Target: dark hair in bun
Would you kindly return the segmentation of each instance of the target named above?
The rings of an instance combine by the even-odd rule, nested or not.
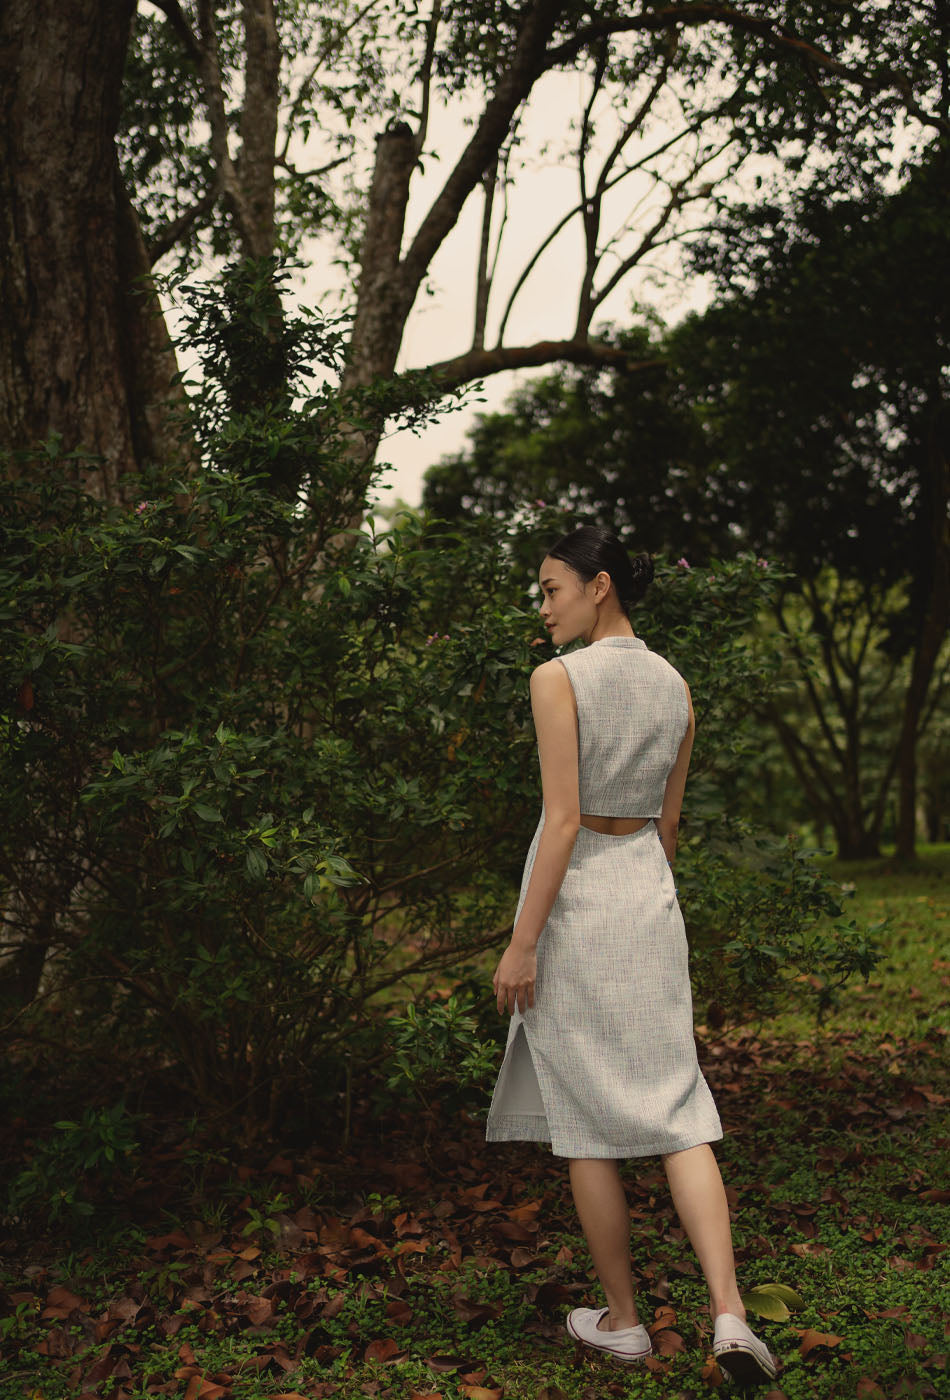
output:
[[[597,526],[585,525],[562,537],[547,553],[550,558],[559,560],[569,566],[586,585],[601,571],[608,573],[615,588],[621,605],[625,612],[642,599],[654,577],[654,567],[651,557],[644,552],[631,557],[614,532]]]

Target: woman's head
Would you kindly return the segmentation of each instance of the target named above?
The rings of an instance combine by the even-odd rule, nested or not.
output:
[[[632,560],[614,532],[595,526],[582,526],[561,538],[548,552],[538,573],[543,597],[540,615],[557,646],[582,636],[589,640],[597,624],[625,618],[631,606],[643,597],[655,571],[648,554],[638,554]]]

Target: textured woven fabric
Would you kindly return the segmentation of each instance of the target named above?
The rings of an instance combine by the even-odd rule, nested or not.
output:
[[[578,713],[580,811],[586,814],[620,817],[658,817],[661,813],[666,781],[688,727],[688,705],[684,680],[665,658],[649,650],[641,638],[609,637],[559,658],[571,681]]]
[[[661,1154],[720,1139],[723,1134],[718,1114],[696,1059],[685,927],[657,826],[651,821],[633,833],[613,837],[580,827],[565,877],[540,938],[534,1008],[512,1015],[504,1060],[495,1087],[486,1130],[488,1141],[519,1139],[550,1141],[554,1155],[573,1157],[622,1157]],[[580,811],[605,816],[659,816],[665,783],[687,728],[688,708],[683,680],[671,665],[637,638],[608,638],[563,657],[578,701]],[[544,822],[543,812],[526,858],[518,909],[520,915]]]

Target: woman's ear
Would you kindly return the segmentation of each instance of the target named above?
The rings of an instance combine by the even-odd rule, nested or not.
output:
[[[610,588],[612,582],[610,576],[607,572],[602,570],[594,578],[595,593],[593,598],[598,602],[605,598]]]

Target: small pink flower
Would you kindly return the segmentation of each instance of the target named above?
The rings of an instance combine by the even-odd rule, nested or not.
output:
[[[759,558],[757,561],[757,567],[764,569],[768,567],[768,560],[764,558]]]
[[[680,559],[676,561],[678,566],[686,569],[690,569],[691,567],[685,557],[681,557]]]
[[[135,508],[135,513],[141,515],[146,511],[151,508],[152,504],[150,501],[144,500],[138,503]]]
[[[711,581],[715,581],[715,575],[713,574],[709,574],[708,577],[708,581],[713,582]]]
[[[546,508],[546,502],[540,499],[536,499],[535,505],[540,508]]]

